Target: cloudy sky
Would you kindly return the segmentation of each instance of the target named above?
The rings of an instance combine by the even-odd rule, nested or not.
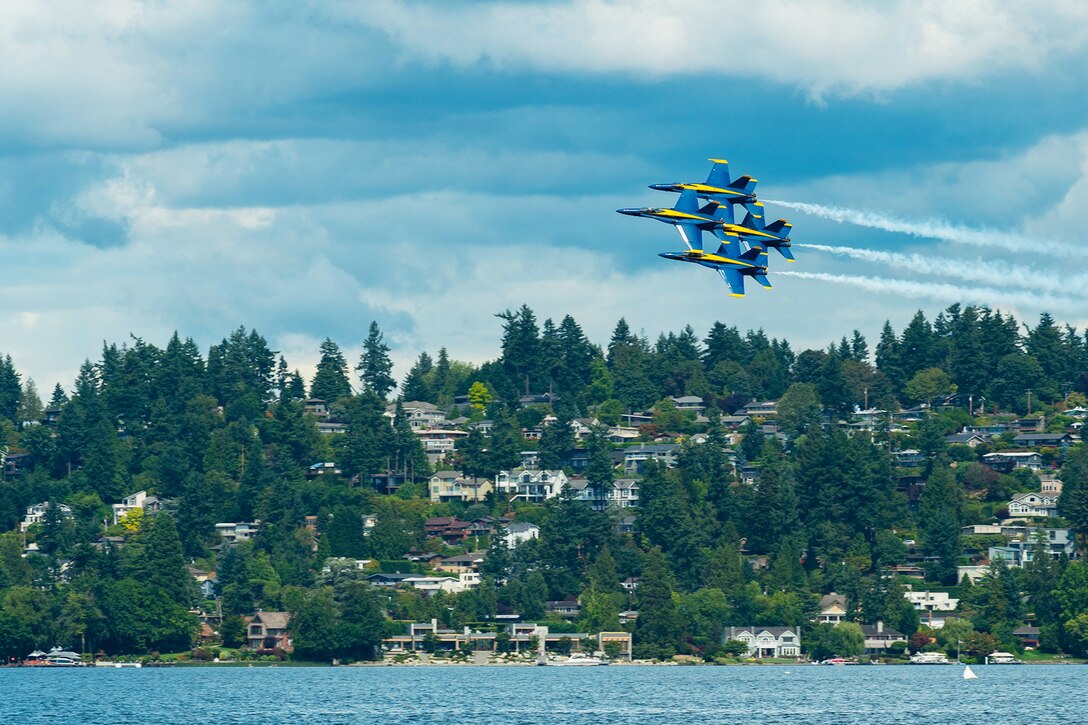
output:
[[[0,350],[46,391],[57,381],[69,386],[81,361],[131,334],[162,345],[175,329],[207,346],[240,325],[257,328],[294,365],[309,370],[321,339],[331,336],[355,358],[371,320],[380,322],[403,376],[409,359],[445,345],[456,358],[479,362],[495,355],[501,327],[493,314],[528,302],[542,318],[571,314],[601,343],[621,315],[651,336],[690,324],[702,335],[716,319],[816,347],[858,328],[874,341],[885,318],[900,328],[919,307],[931,314],[954,302],[983,303],[1033,320],[1043,310],[1081,327],[1088,323],[1088,4],[1072,1],[1030,5],[978,0],[866,3],[841,0],[785,0],[755,3],[573,0],[557,2],[270,2],[7,0],[0,22]],[[798,263],[788,266],[771,252],[773,288],[731,299],[717,274],[657,257],[682,245],[664,224],[617,215],[615,208],[671,202],[646,184],[704,179],[709,157],[729,158],[733,172],[755,175],[770,215],[792,220]]]

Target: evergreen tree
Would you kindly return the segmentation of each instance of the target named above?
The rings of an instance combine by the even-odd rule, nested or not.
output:
[[[523,394],[534,391],[534,385],[541,384],[540,362],[542,349],[539,331],[533,311],[525,304],[517,312],[507,310],[495,316],[503,320],[502,355],[502,366],[514,387]]]
[[[177,605],[188,607],[195,598],[195,582],[185,567],[181,542],[173,517],[169,513],[163,512],[154,517],[139,538],[139,543],[142,548],[142,555],[136,564],[135,573],[140,581]]]
[[[635,635],[637,641],[644,646],[649,645],[657,650],[653,653],[661,658],[670,658],[682,645],[681,639],[684,628],[674,601],[670,573],[664,556],[659,547],[653,547],[647,554],[638,590],[638,608],[639,614]]]
[[[67,394],[60,383],[56,383],[52,393],[48,408],[55,409],[59,409],[67,403],[69,399]]]
[[[16,370],[11,356],[0,356],[0,417],[4,417],[16,423],[16,412],[19,408],[20,398],[22,394],[22,388],[19,374]]]
[[[388,355],[389,347],[383,343],[383,336],[376,321],[372,321],[357,370],[365,390],[372,391],[378,398],[385,400],[388,395],[396,386],[396,382],[392,375],[392,363]]]
[[[27,378],[21,393],[18,408],[16,412],[15,421],[20,424],[27,422],[37,422],[41,420],[43,416],[44,410],[40,396],[33,378]]]
[[[434,365],[430,356],[424,351],[420,355],[406,377],[401,389],[403,400],[410,401],[436,402],[436,396],[430,382]]]
[[[321,399],[331,403],[351,395],[351,387],[347,371],[347,363],[338,345],[327,337],[320,347],[320,358],[310,388],[312,397]],[[289,386],[291,381],[285,381],[285,391]]]
[[[962,525],[963,492],[942,458],[934,462],[919,504],[919,514],[923,539],[929,555],[935,558],[930,568],[929,575],[939,582],[951,584],[956,582],[956,561],[961,551],[960,532]]]

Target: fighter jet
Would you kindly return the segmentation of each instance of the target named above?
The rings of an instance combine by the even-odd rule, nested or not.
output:
[[[740,225],[723,225],[723,229],[736,234],[746,241],[756,242],[765,247],[774,247],[788,262],[795,262],[791,248],[790,233],[792,225],[784,219],[779,219],[769,224],[764,224],[764,208],[762,203],[758,202],[744,203],[747,213]]]
[[[721,159],[708,159],[714,163],[705,183],[692,182],[688,183],[657,184],[649,185],[652,189],[665,191],[682,192],[686,190],[693,190],[701,198],[721,203],[741,203],[752,202],[756,201],[755,188],[757,181],[749,176],[743,176],[731,182],[728,170],[728,161]]]
[[[767,252],[757,245],[743,251],[739,240],[735,239],[727,243],[720,244],[716,253],[709,253],[699,249],[690,249],[685,252],[664,252],[658,254],[663,258],[693,263],[716,270],[730,289],[730,296],[737,297],[744,297],[744,277],[750,277],[763,287],[770,289],[772,285],[767,277]]]
[[[702,249],[701,231],[717,231],[724,234],[722,208],[730,208],[728,204],[723,207],[716,202],[711,202],[700,208],[696,190],[686,189],[682,191],[675,207],[671,208],[660,208],[654,207],[617,209],[618,213],[654,219],[675,225],[685,244],[691,249]],[[737,236],[735,231],[728,236]]]

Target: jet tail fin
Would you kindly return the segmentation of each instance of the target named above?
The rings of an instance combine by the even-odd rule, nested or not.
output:
[[[775,247],[780,254],[789,262],[795,262],[796,260],[793,254],[791,248],[787,245],[776,246]]]
[[[744,192],[746,194],[754,194],[755,187],[758,182],[750,176],[746,175],[740,177],[729,184],[728,185],[729,188]]]
[[[792,227],[790,223],[783,219],[779,219],[767,225],[764,230],[780,238],[784,239],[788,238]]]
[[[759,263],[760,257],[766,256],[766,252],[761,246],[752,246],[750,249],[739,255],[740,259],[750,263],[757,264]]]
[[[747,213],[741,225],[757,231],[764,229],[764,219],[765,211],[762,203],[758,202],[750,202],[743,205],[747,211]]]
[[[719,188],[723,188],[731,184],[728,169],[728,161],[723,159],[708,159],[714,163],[705,184]]]
[[[699,201],[695,190],[685,189],[681,193],[674,210],[690,213],[697,213],[699,210]]]
[[[772,287],[771,283],[765,272],[760,271],[752,276],[755,281],[763,287],[767,289],[771,289]]]

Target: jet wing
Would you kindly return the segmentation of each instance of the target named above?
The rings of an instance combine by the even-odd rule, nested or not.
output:
[[[744,287],[743,276],[737,269],[731,268],[719,268],[718,271],[730,289],[730,295],[736,297],[744,297]]]
[[[679,223],[676,227],[681,237],[689,249],[699,250],[703,250],[702,238],[701,236],[702,232],[697,225],[690,223]]]

